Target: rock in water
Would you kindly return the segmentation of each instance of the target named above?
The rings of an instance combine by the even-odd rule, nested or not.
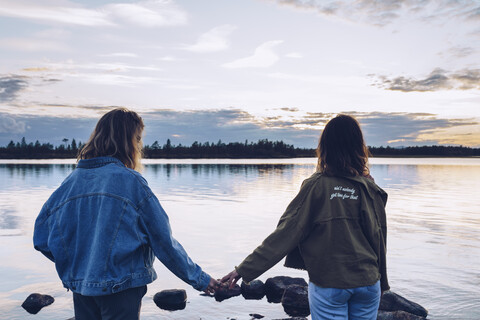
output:
[[[278,303],[280,302],[285,290],[287,286],[294,284],[307,287],[309,286],[303,278],[294,278],[286,276],[275,276],[277,277],[268,278],[265,283],[265,287],[267,298],[269,302]]]
[[[37,293],[31,293],[26,299],[21,306],[29,313],[32,314],[37,314],[42,308],[51,304],[55,301],[53,297],[48,295],[44,295]]]
[[[296,316],[305,317],[310,315],[309,303],[308,298],[308,287],[300,285],[289,285],[285,290],[283,296],[281,300],[284,310],[288,315],[292,316]]]
[[[428,311],[420,305],[405,298],[391,291],[385,291],[382,296],[381,299],[379,310],[390,311],[404,311],[424,318],[428,315]]]
[[[264,318],[264,316],[259,314],[249,314],[250,317],[251,315],[252,319],[260,319]]]
[[[247,299],[253,299],[258,300],[262,299],[265,295],[265,285],[262,281],[258,280],[254,280],[249,283],[242,282],[241,287],[241,292],[244,298]]]
[[[231,290],[230,288],[229,290],[227,282],[219,287],[218,287],[214,295],[216,301],[220,302],[226,299],[237,296],[241,295],[241,290],[240,286],[236,284]]]
[[[183,310],[186,306],[186,300],[187,298],[186,291],[182,289],[173,289],[169,290],[164,290],[159,292],[154,295],[153,299],[156,305],[160,308],[166,310],[172,311],[179,310]]]
[[[377,320],[424,320],[425,318],[403,311],[392,311],[394,312],[379,310],[377,317]]]

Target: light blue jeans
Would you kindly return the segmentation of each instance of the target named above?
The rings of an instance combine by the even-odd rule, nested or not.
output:
[[[381,296],[380,282],[379,281],[373,285],[349,289],[326,288],[320,287],[310,282],[308,292],[309,302],[312,320],[329,320],[333,319],[358,320],[376,320]]]

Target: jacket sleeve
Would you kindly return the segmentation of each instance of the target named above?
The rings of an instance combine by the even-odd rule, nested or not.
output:
[[[387,195],[384,191],[380,196],[382,201],[377,201],[375,205],[375,209],[379,214],[379,218],[381,234],[380,251],[380,262],[379,260],[381,279],[381,286],[382,292],[391,289],[388,282],[387,271],[386,257],[387,243],[387,224],[385,208],[386,203],[387,199]]]
[[[149,198],[145,200],[139,209],[140,213],[139,222],[141,227],[147,236],[151,247],[154,252],[156,257],[174,274],[197,290],[201,291],[206,289],[210,281],[211,277],[203,271],[200,266],[193,262],[179,242],[173,238],[168,216],[163,209],[155,195],[151,194]]]
[[[380,277],[381,290],[385,291],[390,289],[387,276],[386,257],[386,235],[387,231],[385,207],[387,198],[386,192],[381,194],[377,194],[374,199],[366,198],[364,200],[367,207],[366,209],[364,205],[364,211],[361,216],[363,221],[362,225],[364,234],[377,255]],[[370,205],[370,201],[374,202]]]
[[[43,254],[49,259],[53,262],[56,262],[48,246],[48,241],[50,230],[48,218],[48,209],[47,204],[44,204],[35,222],[33,240],[34,248],[39,251]]]
[[[235,270],[241,275],[244,281],[249,282],[261,275],[276,264],[290,252],[308,235],[311,226],[310,221],[310,217],[313,210],[315,210],[314,206],[315,202],[315,185],[313,181],[304,181],[298,195],[293,199],[280,219],[277,228],[248,256],[243,261]]]

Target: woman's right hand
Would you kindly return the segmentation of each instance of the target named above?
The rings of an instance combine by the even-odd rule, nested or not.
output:
[[[236,270],[234,270],[228,274],[221,279],[221,282],[224,283],[228,283],[229,290],[230,289],[232,289],[241,277]]]
[[[220,286],[220,282],[212,277],[211,278],[209,284],[205,290],[203,291],[207,294],[214,294],[215,292],[218,288]]]

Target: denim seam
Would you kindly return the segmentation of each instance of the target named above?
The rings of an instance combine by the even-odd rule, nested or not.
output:
[[[123,209],[121,214],[118,220],[118,223],[113,235],[108,251],[106,258],[105,265],[105,274],[104,276],[106,279],[108,270],[107,268],[113,246],[115,243],[121,223],[121,222],[126,211],[126,209],[127,203],[124,203]]]
[[[54,222],[54,227],[58,229],[58,232],[60,235],[61,240],[64,253],[69,264],[70,264],[70,260],[64,235],[60,227],[60,224],[59,219],[57,216]],[[73,276],[70,269],[70,277],[74,277]],[[50,227],[52,233],[55,232],[55,229],[51,229]]]
[[[48,216],[49,216],[53,214],[54,212],[58,210],[67,203],[74,200],[85,197],[100,196],[102,196],[114,198],[125,202],[129,204],[136,210],[138,210],[138,207],[130,200],[126,198],[112,194],[108,193],[89,193],[87,194],[83,194],[72,197],[62,202],[54,208],[50,210],[49,209]]]

